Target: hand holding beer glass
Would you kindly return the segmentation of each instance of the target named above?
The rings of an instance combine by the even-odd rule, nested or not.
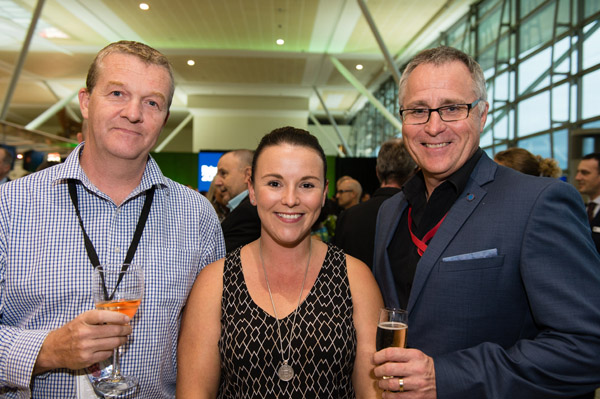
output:
[[[376,340],[376,349],[379,351],[388,347],[396,347],[405,348],[406,344],[408,325],[408,312],[405,310],[397,308],[382,308],[380,309]],[[401,391],[403,391],[403,382],[402,377],[398,377],[400,385]],[[394,378],[394,376],[383,376],[383,379],[389,379]]]

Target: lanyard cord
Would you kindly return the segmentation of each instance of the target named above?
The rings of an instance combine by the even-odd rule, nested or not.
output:
[[[422,256],[428,246],[427,244],[434,236],[444,220],[447,214],[443,216],[441,220],[430,230],[425,234],[422,240],[418,239],[412,231],[412,217],[411,215],[412,207],[409,207],[408,212],[408,226],[412,241],[416,245],[419,256]]]
[[[133,258],[136,251],[144,229],[150,210],[152,204],[155,191],[155,186],[153,186],[145,192],[146,197],[142,211],[140,215],[132,241],[130,245],[117,282],[112,294],[109,297],[105,284],[103,274],[101,274],[103,285],[104,296],[106,300],[112,300],[117,288],[121,281]],[[75,209],[76,214],[83,234],[86,251],[93,267],[96,267],[100,265],[99,257],[85,229],[78,205],[78,200],[75,180],[71,179],[68,183],[70,197]]]

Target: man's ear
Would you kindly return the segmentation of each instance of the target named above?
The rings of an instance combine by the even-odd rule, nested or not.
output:
[[[246,166],[244,171],[245,181],[249,183],[251,181],[251,177],[252,171],[250,166]]]
[[[90,94],[87,90],[87,88],[81,88],[79,91],[78,96],[80,107],[81,113],[84,119],[88,119],[88,112],[89,98]]]

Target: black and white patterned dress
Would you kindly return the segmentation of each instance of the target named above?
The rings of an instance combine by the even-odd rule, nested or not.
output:
[[[221,324],[222,329],[219,347],[221,358],[221,379],[218,398],[354,398],[355,394],[351,379],[356,353],[356,333],[353,322],[353,309],[344,252],[330,244],[321,269],[313,287],[298,309],[289,359],[289,364],[294,368],[295,376],[289,382],[281,381],[276,372],[282,362],[276,319],[255,304],[249,294],[242,272],[239,248],[227,255],[224,268]],[[284,350],[287,350],[294,316],[293,312],[284,319],[280,320],[281,332],[284,338]]]

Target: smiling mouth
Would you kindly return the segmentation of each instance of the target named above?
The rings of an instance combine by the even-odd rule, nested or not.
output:
[[[287,220],[296,220],[302,217],[302,214],[296,213],[292,214],[284,213],[276,213],[277,216]]]
[[[441,148],[449,145],[451,143],[447,142],[443,142],[445,143],[436,143],[438,144],[430,143],[423,143],[422,145],[426,147],[427,148]]]

